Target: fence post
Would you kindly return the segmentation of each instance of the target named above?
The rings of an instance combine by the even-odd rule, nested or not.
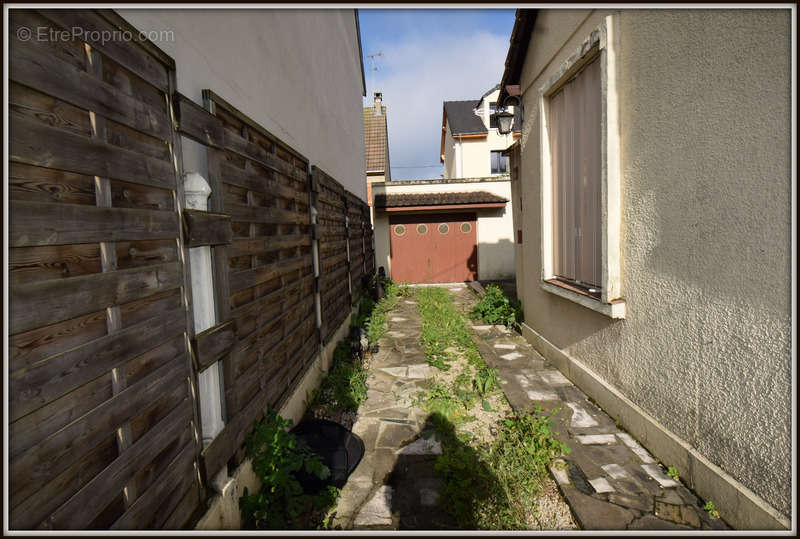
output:
[[[315,320],[320,346],[323,347],[322,312],[322,303],[320,287],[320,265],[319,244],[318,223],[317,194],[319,189],[316,174],[316,169],[309,162],[307,166],[307,171],[309,178],[309,210],[311,222],[312,256],[314,278],[313,285],[313,289],[315,305]]]
[[[196,334],[214,326],[216,322],[211,247],[206,245],[189,249],[192,296],[192,309]],[[200,405],[201,432],[204,446],[208,444],[224,427],[222,407],[222,386],[220,365],[219,361],[198,374],[198,398]],[[197,172],[184,173],[184,208],[208,212],[208,199],[211,194],[211,189],[207,181]]]

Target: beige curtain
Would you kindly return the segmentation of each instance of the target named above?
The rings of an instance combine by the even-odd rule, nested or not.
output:
[[[552,188],[553,214],[553,262],[554,274],[558,277],[596,288],[600,286],[601,274],[600,262],[601,246],[600,178],[601,166],[600,146],[601,138],[601,115],[600,62],[596,58],[578,74],[560,88],[549,100],[549,133],[553,184]]]

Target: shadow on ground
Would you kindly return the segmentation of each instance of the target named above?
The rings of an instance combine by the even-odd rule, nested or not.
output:
[[[388,480],[388,484],[393,490],[391,506],[392,513],[397,517],[397,530],[432,530],[477,529],[478,523],[476,516],[480,514],[482,504],[491,496],[503,491],[495,475],[481,460],[474,449],[457,438],[454,425],[441,414],[435,413],[427,417],[419,438],[402,449]],[[432,454],[431,449],[437,441],[441,444],[442,455]]]

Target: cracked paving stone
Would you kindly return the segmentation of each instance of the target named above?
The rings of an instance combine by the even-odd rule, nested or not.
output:
[[[379,526],[392,526],[392,515],[391,506],[393,493],[393,489],[388,486],[381,486],[372,497],[360,510],[354,522],[354,527]]]
[[[612,503],[641,511],[645,513],[652,513],[654,505],[652,498],[649,496],[633,496],[617,493],[610,493],[608,499],[608,501]]]
[[[646,464],[641,466],[649,476],[659,483],[660,486],[665,488],[676,487],[680,485],[680,484],[667,476],[662,472],[658,465],[654,464]]]
[[[588,480],[589,482],[596,492],[601,493],[614,492],[615,490],[613,486],[604,478],[600,478],[592,479]]]
[[[600,467],[612,478],[615,479],[622,479],[631,477],[629,473],[621,466],[615,463],[604,465]]]
[[[539,371],[539,376],[549,385],[553,386],[562,385],[573,385],[560,371],[556,370],[545,370],[540,372]]]
[[[627,446],[646,464],[652,464],[656,462],[645,449],[628,434],[626,433],[617,433],[617,435],[623,443]]]
[[[598,425],[598,422],[584,409],[577,403],[571,402],[566,402],[567,406],[572,409],[573,413],[569,426],[582,428],[585,427],[593,427]]]
[[[416,429],[412,426],[407,424],[401,424],[385,423],[379,435],[376,443],[376,447],[391,448],[396,448],[401,446],[407,441],[413,438],[418,434]]]
[[[606,444],[612,444],[616,443],[616,437],[612,434],[599,434],[597,435],[580,435],[576,436],[576,437],[580,443],[585,445]]]
[[[442,455],[442,450],[441,443],[433,437],[427,439],[420,437],[419,439],[397,450],[395,454],[402,455]]]
[[[581,492],[575,488],[567,486],[563,490],[581,528],[585,530],[623,530],[633,521],[634,517],[630,510],[601,500]]]
[[[691,530],[688,526],[681,525],[671,522],[663,520],[653,515],[646,515],[631,523],[628,527],[629,530]]]

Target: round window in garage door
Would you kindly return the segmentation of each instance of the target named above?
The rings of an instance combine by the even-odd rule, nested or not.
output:
[[[465,222],[460,225],[461,232],[466,234],[470,233],[472,229],[472,225],[468,222]]]
[[[396,236],[402,236],[406,233],[406,229],[404,225],[396,225],[394,228],[394,232]]]
[[[441,223],[438,228],[439,232],[444,235],[445,233],[446,235],[449,231],[449,225],[446,223]]]
[[[428,227],[424,224],[418,224],[417,227],[417,233],[420,235],[425,235],[428,231]]]

